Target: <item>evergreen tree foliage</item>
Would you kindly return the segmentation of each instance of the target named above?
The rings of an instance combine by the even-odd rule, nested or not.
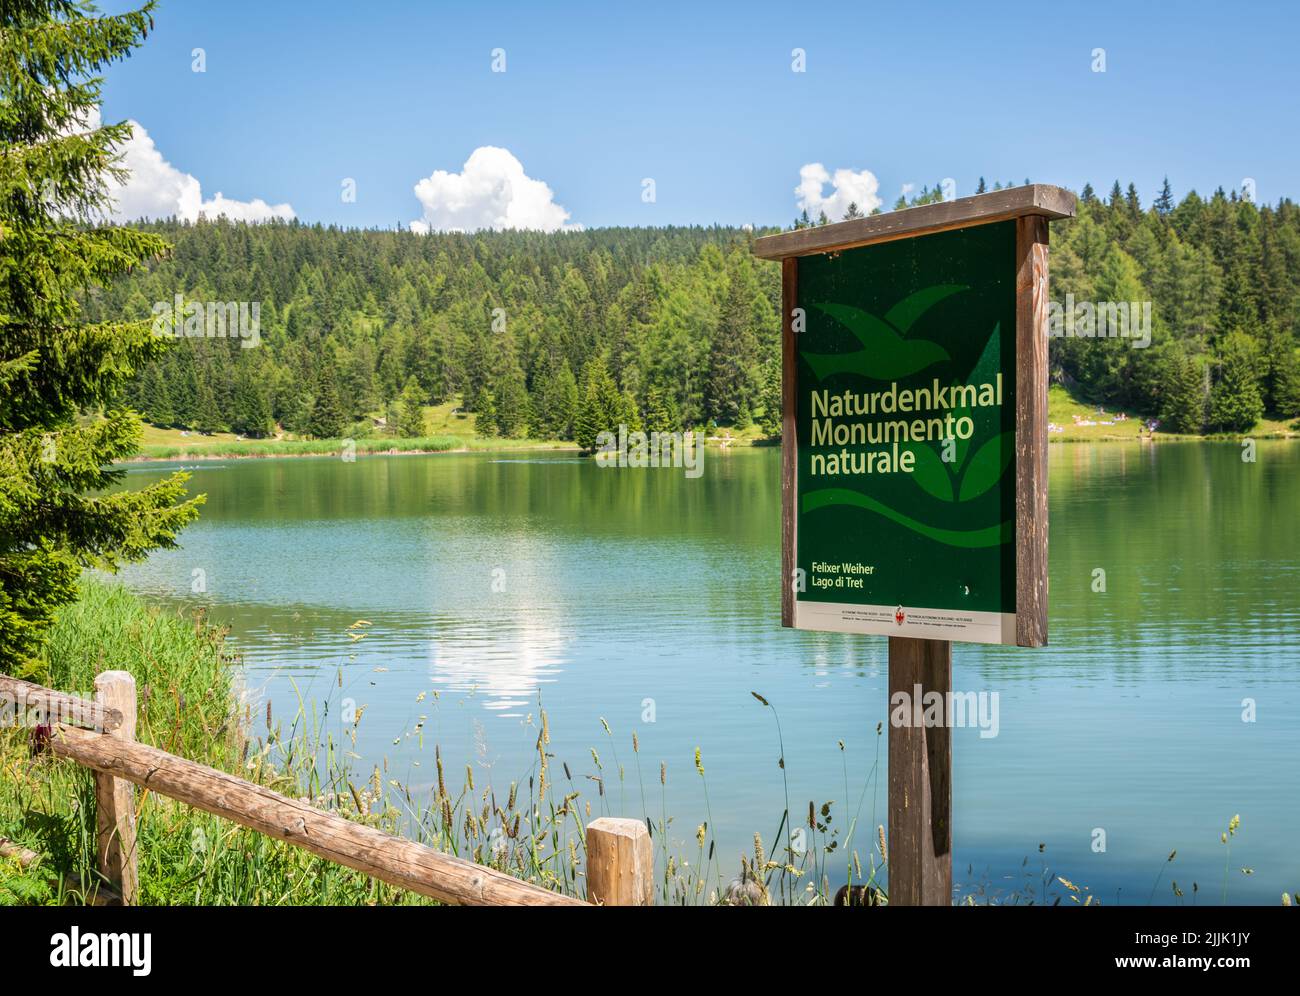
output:
[[[334,370],[330,367],[324,367],[320,373],[307,427],[308,433],[318,439],[329,439],[341,437],[346,426],[346,418],[340,403]]]
[[[763,411],[759,423],[760,429],[768,439],[779,439],[782,434],[782,386],[780,362],[775,360],[765,365],[763,376],[763,388],[761,396]]]
[[[1264,414],[1264,405],[1259,383],[1259,352],[1256,343],[1244,332],[1234,331],[1224,338],[1220,351],[1217,376],[1211,392],[1209,420],[1212,430],[1228,432],[1248,432]]]
[[[1181,350],[1169,362],[1165,369],[1165,382],[1163,386],[1163,406],[1160,411],[1161,427],[1172,432],[1195,434],[1201,431],[1205,422],[1207,401],[1203,370],[1196,358]]]
[[[1288,419],[1300,416],[1300,358],[1293,348],[1276,362],[1275,410],[1282,417]]]
[[[424,394],[419,382],[414,375],[409,376],[398,400],[396,430],[397,435],[404,438],[420,438],[426,436],[425,427]]]
[[[517,368],[502,380],[496,407],[496,427],[499,434],[507,438],[521,438],[526,434],[530,416],[529,401],[522,374]]]
[[[264,389],[274,422],[290,432],[307,433],[323,369],[332,368],[345,427],[399,394],[414,375],[430,403],[455,402],[480,416],[488,393],[494,411],[478,423],[494,432],[498,412],[514,434],[571,439],[586,401],[588,369],[599,355],[616,394],[630,393],[648,422],[652,386],[678,414],[677,425],[735,425],[747,413],[762,422],[767,365],[779,355],[780,267],[751,258],[749,232],[719,227],[616,228],[546,234],[514,231],[466,234],[342,230],[289,222],[246,225],[217,220],[140,226],[173,242],[177,251],[83,302],[91,320],[148,316],[150,301],[169,300],[180,290],[187,298],[261,301],[261,346],[247,349],[230,340],[195,338],[145,364],[126,387],[126,400],[158,422],[190,429],[242,426],[239,371],[249,367]],[[1169,188],[1143,208],[1134,185],[1114,183],[1107,202],[1085,185],[1077,219],[1052,223],[1052,300],[1151,303],[1153,344],[1141,351],[1124,340],[1053,338],[1050,351],[1053,376],[1087,401],[1159,416],[1180,355],[1198,356],[1202,370],[1218,371],[1223,338],[1237,328],[1260,346],[1259,389],[1269,412],[1279,408],[1287,348],[1294,351],[1300,329],[1300,210],[1290,199],[1263,206],[1220,192],[1204,198],[1191,190],[1176,203]],[[904,207],[929,202],[941,195],[937,183],[905,198]],[[497,311],[509,316],[504,327],[493,327]],[[602,428],[608,420],[608,404],[596,416]]]
[[[122,175],[117,152],[130,135],[129,123],[97,126],[102,68],[131,54],[152,28],[152,5],[117,16],[98,16],[71,0],[25,0],[0,4],[0,355],[0,672],[38,674],[41,640],[59,608],[74,599],[80,570],[91,566],[110,570],[173,543],[179,530],[196,516],[199,499],[183,501],[185,474],[173,474],[142,490],[104,492],[123,481],[123,471],[103,469],[133,454],[142,435],[138,417],[121,403],[121,387],[164,354],[168,341],[153,333],[151,320],[123,321],[120,312],[106,309],[89,321],[79,297],[87,288],[106,289],[122,275],[164,254],[168,247],[159,235],[99,224],[109,205],[106,182]],[[164,386],[155,378],[149,385],[161,418],[168,416]]]

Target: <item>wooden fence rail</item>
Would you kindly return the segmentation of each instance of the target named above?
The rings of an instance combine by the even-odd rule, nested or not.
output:
[[[129,673],[109,671],[96,678],[97,710],[66,714],[82,725],[62,722],[53,728],[48,744],[53,753],[89,768],[96,773],[98,869],[128,906],[138,901],[134,784],[283,841],[396,886],[455,905],[526,906],[653,905],[653,860],[647,828],[638,820],[596,819],[587,828],[589,903],[519,880],[509,875],[353,821],[224,772],[135,741],[135,684]],[[11,678],[0,680],[0,701],[16,693],[55,703],[73,697]]]
[[[35,714],[45,724],[62,722],[110,733],[122,725],[124,719],[120,712],[101,703],[70,694],[53,690],[18,679],[0,675],[0,722],[6,721],[10,713],[22,713]]]

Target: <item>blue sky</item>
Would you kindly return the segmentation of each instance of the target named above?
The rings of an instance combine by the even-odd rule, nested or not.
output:
[[[476,147],[503,147],[581,225],[696,223],[784,224],[794,217],[801,166],[872,172],[887,208],[904,187],[953,178],[958,196],[973,193],[978,178],[1109,187],[1112,180],[1135,181],[1146,203],[1167,172],[1177,194],[1254,179],[1260,201],[1300,196],[1300,63],[1293,51],[1300,18],[1294,5],[1125,4],[859,4],[377,3],[163,0],[145,48],[108,73],[103,116],[137,120],[167,164],[201,184],[202,196],[290,205],[299,219],[352,226],[406,226],[427,211],[412,188],[436,170],[459,173]],[[427,190],[435,226],[457,188],[448,180]],[[790,70],[795,47],[806,51],[806,73]],[[506,72],[491,72],[492,49],[506,52]],[[356,180],[356,201],[341,197],[344,178]],[[194,48],[204,49],[205,72],[192,72]],[[1106,72],[1093,72],[1095,48],[1105,49]],[[646,177],[655,179],[655,202],[641,198]]]

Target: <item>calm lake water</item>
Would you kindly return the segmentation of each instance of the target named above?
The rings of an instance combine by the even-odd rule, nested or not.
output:
[[[785,631],[779,627],[779,453],[759,449],[707,454],[703,477],[690,481],[681,470],[603,469],[569,454],[481,454],[212,462],[195,466],[191,487],[209,496],[200,521],[184,533],[184,549],[162,552],[124,573],[127,584],[159,601],[210,604],[244,656],[249,694],[290,719],[299,705],[330,703],[327,728],[340,729],[343,697],[366,707],[359,744],[362,773],[386,758],[389,776],[427,789],[437,742],[452,773],[474,760],[477,784],[526,781],[533,767],[539,701],[549,715],[553,749],[598,812],[639,817],[645,812],[630,737],[637,730],[648,809],[660,814],[659,761],[667,763],[666,804],[674,840],[691,841],[707,810],[692,752],[700,747],[725,870],[733,875],[756,830],[770,846],[785,804],[776,723],[750,693],[761,692],[780,713],[792,809],[832,801],[833,827],[861,821],[853,846],[866,856],[873,827],[886,818],[885,743],[875,729],[886,717],[885,639]],[[998,735],[954,731],[954,875],[964,889],[1012,890],[1049,868],[1112,902],[1173,902],[1172,880],[1197,903],[1220,903],[1228,864],[1229,901],[1276,903],[1282,891],[1300,891],[1300,523],[1300,443],[1261,443],[1251,464],[1236,444],[1064,444],[1051,446],[1051,646],[1036,650],[954,645],[954,688],[998,694]],[[133,466],[127,482],[135,487],[175,467]],[[594,796],[592,746],[605,766],[606,796]],[[1234,813],[1243,821],[1227,856],[1219,838]],[[204,571],[207,593],[191,593],[195,569]],[[364,618],[367,636],[354,642],[347,627]],[[1097,568],[1105,571],[1105,593],[1092,591]]]

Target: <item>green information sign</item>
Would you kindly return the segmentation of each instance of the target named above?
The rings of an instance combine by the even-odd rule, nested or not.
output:
[[[1075,196],[1057,186],[1030,185],[769,235],[754,241],[754,255],[782,263],[782,624],[795,628],[888,636],[889,703],[945,702],[952,693],[952,641],[1038,647],[1047,643],[1047,554],[1048,222],[1075,215]],[[889,904],[952,905],[952,796],[951,735],[945,717],[914,721],[892,710],[889,733]]]
[[[796,628],[994,643],[1016,643],[1016,483],[1014,469],[1016,418],[1016,222],[1005,221],[798,259],[795,337],[797,360]]]

